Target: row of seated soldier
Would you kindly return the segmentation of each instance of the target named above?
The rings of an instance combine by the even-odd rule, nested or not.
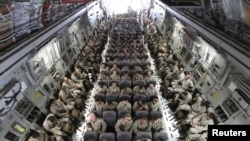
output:
[[[178,122],[174,127],[179,130],[180,135],[179,140],[191,141],[196,140],[207,140],[207,135],[208,125],[218,124],[218,122],[214,115],[214,109],[212,108],[204,95],[196,89],[193,88],[194,84],[192,80],[192,75],[186,71],[183,65],[179,64],[181,62],[174,53],[170,46],[169,47],[168,42],[169,38],[162,36],[160,32],[154,30],[156,29],[154,24],[149,24],[151,25],[145,27],[147,32],[146,37],[148,41],[148,46],[152,56],[156,59],[157,72],[163,80],[160,89],[162,93],[164,98],[168,100],[169,104],[168,104],[171,110],[171,114],[177,118]],[[152,23],[152,20],[146,19],[146,23]]]
[[[152,72],[151,67],[150,63],[146,63],[143,65],[137,63],[134,65],[129,64],[123,65],[119,65],[118,67],[117,63],[112,64],[112,66],[110,69],[108,64],[102,63],[100,69],[99,79],[102,80],[107,81],[111,80],[120,81],[125,80],[132,81],[141,80],[148,81],[156,79],[154,77],[153,70]],[[119,67],[120,66],[122,67]],[[134,67],[131,67],[132,66]]]
[[[127,80],[123,80],[123,81],[104,81],[100,81],[99,80],[98,85],[95,90],[97,94],[111,95],[115,95],[119,96],[126,95],[132,96],[137,95],[157,95],[156,81],[148,81],[147,83],[143,80],[136,80],[132,86],[131,81]]]
[[[94,140],[105,141],[152,141],[150,140],[159,141],[163,141],[167,140],[167,136],[165,132],[165,126],[158,97],[158,91],[156,88],[156,78],[153,72],[147,47],[144,43],[142,33],[135,17],[131,17],[131,15],[122,15],[130,18],[117,18],[112,19],[113,23],[112,31],[109,36],[109,42],[103,56],[103,61],[100,65],[98,81],[96,86],[93,90],[95,103],[91,106],[91,110],[86,125],[87,130],[84,135],[84,141],[90,141]],[[118,17],[122,17],[120,14]]]
[[[160,104],[158,98],[158,96],[154,95],[149,96],[141,95],[137,95],[132,98],[128,95],[124,95],[119,97],[115,95],[108,95],[106,96],[102,94],[96,94],[94,98],[95,102],[93,105],[92,110],[102,111],[107,110],[124,110],[135,111],[139,110],[152,111],[159,111],[160,109]]]
[[[93,54],[97,53],[97,50],[101,51],[106,41],[105,38],[107,37],[105,29],[106,25],[105,19],[94,31],[95,34],[89,38],[85,47],[83,47],[83,52],[90,48],[94,48],[89,50],[89,54],[85,54],[83,57],[81,53],[73,66],[72,72],[62,78],[61,90],[56,96],[55,94],[55,99],[51,99],[51,103],[48,105],[48,109],[50,112],[45,118],[42,124],[40,129],[35,129],[30,131],[30,135],[28,136],[27,141],[73,141],[72,135],[75,133],[77,128],[81,125],[85,118],[82,112],[85,108],[85,102],[89,95],[90,91],[93,87],[92,81],[89,76],[90,71],[91,69],[93,73],[99,71],[93,67],[91,63],[87,63],[87,58],[91,58],[91,61],[100,63],[98,58],[91,56]]]

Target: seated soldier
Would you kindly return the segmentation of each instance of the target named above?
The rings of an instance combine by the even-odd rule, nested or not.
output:
[[[133,67],[133,71],[134,73],[138,72],[142,72],[144,70],[137,64]]]
[[[129,86],[125,86],[125,87],[121,89],[121,91],[120,95],[128,95],[132,96],[132,90]]]
[[[102,82],[99,82],[96,88],[96,92],[95,90],[96,94],[106,94],[107,90],[107,86]]]
[[[173,114],[177,113],[178,111],[183,110],[187,112],[188,112],[188,117],[186,118],[191,118],[202,113],[206,112],[208,103],[208,101],[205,101],[203,98],[199,97],[195,103],[191,105],[187,104],[183,104],[178,106]]]
[[[197,139],[202,136],[202,134],[208,130],[208,125],[214,125],[214,120],[213,122],[214,114],[212,113],[209,112],[201,114],[200,115],[187,122],[187,124],[190,124],[191,128],[190,126],[189,130],[179,138],[185,138],[186,141],[189,141]]]
[[[116,49],[113,56],[116,58],[119,58],[119,60],[121,56],[120,55],[120,50],[121,49],[117,48]],[[119,62],[118,61],[118,63],[119,63]]]
[[[75,101],[75,97],[77,97],[77,95],[70,92],[66,86],[62,86],[60,91],[59,94],[60,99],[64,102],[68,104],[74,105],[75,104],[74,99]]]
[[[49,141],[49,137],[47,133],[42,129],[37,129],[39,130],[33,131],[32,130],[31,135],[28,139],[28,141]]]
[[[67,136],[67,134],[63,129],[65,124],[67,123],[71,123],[70,119],[68,118],[63,118],[57,119],[55,115],[52,113],[48,115],[47,116],[43,123],[43,126],[46,131],[49,132],[53,133],[54,135],[65,136],[63,137]]]
[[[80,91],[80,86],[76,86],[72,81],[66,78],[65,78],[63,83],[62,86],[62,92],[60,91],[62,94],[63,92],[66,93],[70,93],[73,97],[77,97],[77,96],[82,94],[81,89]]]
[[[179,105],[188,104],[190,104],[188,103],[192,100],[192,96],[189,92],[186,91],[182,92],[181,92],[177,94],[176,93],[175,100],[178,100],[179,101]]]
[[[120,50],[119,55],[118,55],[121,61],[121,65],[122,64],[126,63],[124,64],[128,63],[124,61],[129,58],[130,54],[131,53],[126,50]]]
[[[146,91],[145,87],[141,86],[135,86],[133,89],[133,94],[135,95],[139,94],[146,95]]]
[[[146,94],[149,95],[157,95],[157,91],[155,87],[154,83],[149,83],[148,87],[147,88]]]
[[[121,65],[126,65],[130,63],[131,62],[130,57],[126,56],[125,56],[121,59],[121,63],[120,61]],[[130,70],[127,68],[122,68],[122,70]]]
[[[116,65],[118,64],[113,64],[111,70],[110,68],[111,73],[113,70],[119,71],[117,72],[120,72],[120,68]]]
[[[175,111],[177,107],[179,107],[181,105],[186,105],[190,103],[192,99],[192,96],[189,92],[185,91],[184,92],[180,92],[174,95],[172,96],[174,96],[171,102],[170,104],[169,102],[169,105],[172,111]]]
[[[87,123],[87,131],[97,131],[98,133],[102,133],[106,132],[107,126],[106,122],[102,119],[97,117],[96,117],[95,113],[91,112],[89,115],[89,121]]]
[[[142,49],[141,56],[143,56],[143,58],[147,59],[147,57],[148,53],[146,49],[144,49],[146,48]]]
[[[115,111],[117,107],[118,103],[115,101],[114,101],[107,99],[105,104],[103,110],[108,111],[110,110]]]
[[[129,99],[125,97],[123,98],[122,98],[117,107],[117,110],[131,110],[131,106],[132,108],[131,103],[127,100]]]
[[[69,118],[70,116],[70,110],[74,109],[74,106],[70,105],[66,105],[60,100],[54,100],[51,105],[50,107],[50,111],[58,117],[62,118],[65,117]]]
[[[155,117],[154,115],[150,121],[150,125],[151,131],[153,133],[160,132],[164,131],[164,124],[162,120],[159,116],[155,115]]]
[[[125,71],[129,72],[130,71],[130,67],[127,65],[126,65],[122,67],[121,71]]]
[[[145,81],[150,81],[155,80],[154,76],[152,74],[152,70],[148,70],[150,71],[147,71],[145,76],[143,77]]]
[[[105,103],[104,105],[104,100],[103,99],[99,97],[95,97],[94,100],[95,98],[95,102],[93,106],[92,110],[102,111],[104,107]]]
[[[138,57],[139,59],[140,55],[138,51],[138,47],[135,43],[133,46],[133,49],[135,50],[131,51],[131,56],[133,60],[137,60]],[[136,63],[136,61],[133,62]]]
[[[161,77],[162,76],[163,76],[165,81],[173,79],[172,77],[168,78],[167,75],[168,74],[172,71],[171,70],[170,66],[163,66],[163,68],[160,68]],[[170,85],[170,84],[169,83],[169,85]]]
[[[109,67],[104,63],[103,62],[100,66],[99,72],[105,71],[109,71]]]
[[[70,77],[73,82],[78,83],[83,83],[83,78],[78,74],[77,73],[75,70],[71,75]]]
[[[120,75],[119,75],[117,70],[114,70],[110,73],[112,73],[110,76],[110,80],[113,80],[120,81]]]
[[[111,58],[107,53],[108,53],[108,49],[106,52],[105,59],[105,61],[108,65],[110,63],[112,59]]]
[[[178,69],[178,64],[173,61],[171,62],[170,63],[171,72],[170,72],[167,74],[165,79],[168,79],[175,78],[176,73],[177,75]]]
[[[84,58],[79,55],[78,54],[77,58],[74,68],[75,71],[80,75],[84,74],[85,69],[86,65],[86,60]]]
[[[143,75],[139,73],[141,72],[138,71],[137,70],[133,76],[133,82],[135,82],[137,80],[143,80]]]
[[[141,61],[138,57],[132,56],[130,64],[135,65],[136,64],[140,64],[141,62]],[[131,54],[134,55],[138,55],[136,54]]]
[[[131,77],[129,75],[128,71],[125,71],[121,78],[121,80],[125,80],[132,81]]]
[[[151,64],[149,63],[148,62],[144,68],[144,72],[151,71]],[[144,63],[144,62],[143,61],[143,63]]]
[[[148,111],[149,109],[148,105],[146,101],[147,100],[140,100],[135,102],[134,101],[133,107],[133,111]]]
[[[133,125],[133,132],[135,135],[139,132],[150,132],[150,125],[148,120],[147,117],[144,116],[140,118],[135,121]]]
[[[173,97],[170,101],[169,99],[170,103],[168,103],[168,105],[172,111],[174,111],[175,111],[178,106],[179,106],[180,100],[177,98],[175,98],[179,95],[173,93],[172,95],[171,93],[171,97]],[[170,99],[170,94],[169,97]],[[172,112],[174,113],[176,112],[174,112]],[[177,112],[178,112],[178,111],[177,110]]]
[[[185,79],[181,81],[181,85],[173,86],[175,87],[171,87],[167,88],[171,91],[176,92],[181,92],[190,90],[194,85],[193,83],[190,75],[186,75]]]
[[[123,117],[125,118],[122,118],[118,119],[115,125],[115,130],[117,133],[120,132],[132,132],[133,126],[133,121],[130,114],[127,114]]]
[[[205,113],[198,114],[197,116],[191,118],[187,118],[181,121],[177,122],[178,123],[173,125],[173,126],[178,129],[182,130],[186,130],[188,127],[188,130],[191,126],[191,124],[199,122],[200,119],[204,116],[206,116],[206,114],[214,114],[214,110],[210,107],[210,109],[209,107]]]
[[[122,49],[121,52],[121,54],[122,52],[125,57],[130,57],[130,50],[129,52],[128,47],[127,49],[126,47]]]
[[[180,67],[177,74],[176,78],[175,78],[173,83],[172,81],[172,86],[177,85],[179,85],[177,84],[181,82],[185,79],[185,75],[183,67]]]
[[[106,81],[110,80],[109,76],[107,76],[104,72],[100,72],[99,76],[99,80],[103,80]]]
[[[150,97],[150,102],[148,103],[150,111],[159,111],[160,110],[160,106],[158,98],[158,96],[154,96]]]
[[[66,137],[63,138],[62,136],[54,135],[50,135],[49,139],[50,137],[50,140],[48,141],[67,141],[67,139],[72,140],[70,138],[72,137],[68,137],[64,138]]]
[[[119,57],[115,57],[111,63],[114,64],[120,64],[120,60]]]
[[[113,82],[111,86],[109,87],[107,91],[107,95],[112,94],[120,95],[120,88],[118,87],[116,82]]]
[[[75,68],[76,76],[79,76],[79,78],[84,79],[84,78],[88,78],[88,74],[87,74],[82,70],[84,69],[79,66],[81,65],[75,64]]]
[[[81,91],[85,91],[83,83],[74,82],[68,78],[66,77],[64,77],[64,80],[62,86],[66,86],[69,90],[76,94],[81,94]]]
[[[141,61],[143,63],[150,63],[151,61],[149,57],[148,56],[144,56]]]

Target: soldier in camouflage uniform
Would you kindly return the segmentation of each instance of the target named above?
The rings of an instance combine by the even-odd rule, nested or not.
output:
[[[133,121],[130,114],[126,114],[125,117],[118,120],[117,121],[115,125],[115,129],[117,133],[122,131],[131,132],[132,132],[133,126]]]

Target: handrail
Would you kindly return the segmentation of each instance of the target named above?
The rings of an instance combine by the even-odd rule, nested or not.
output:
[[[224,36],[223,36],[217,33],[219,32],[214,31],[210,28],[206,26],[198,21],[195,21],[191,18],[186,15],[185,16],[181,13],[171,8],[162,2],[158,0],[153,0],[157,3],[163,8],[176,17],[181,21],[182,21],[194,28],[195,28],[198,33],[203,36],[210,40],[210,42],[215,44],[233,58],[249,70],[250,70],[250,57],[248,57],[245,53],[240,51],[244,45],[242,43],[241,45],[230,40]]]

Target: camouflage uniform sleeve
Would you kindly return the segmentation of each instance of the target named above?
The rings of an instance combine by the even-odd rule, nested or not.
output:
[[[120,128],[121,122],[121,120],[118,120],[115,125],[115,128],[116,132],[121,132]]]
[[[131,106],[132,107],[130,103],[127,104],[127,109],[130,110],[131,110]]]
[[[136,110],[138,106],[137,107],[137,103],[136,101],[133,105],[133,111],[137,111]]]
[[[152,125],[151,125],[149,121],[148,120],[148,125],[146,129],[147,132],[150,132],[151,130]]]
[[[134,131],[133,130],[133,120],[130,128],[129,131],[130,132]]]
[[[121,88],[117,87],[117,90],[118,94],[117,92],[118,96],[120,93],[120,89]]]
[[[121,108],[123,104],[121,103],[120,102],[117,106],[117,109],[121,109]]]
[[[110,88],[107,88],[107,92],[105,93],[110,94],[110,90],[111,92]]]
[[[107,126],[106,122],[102,119],[101,120],[102,128],[102,132],[106,132]]]
[[[138,125],[138,120],[134,122],[133,128],[133,132],[136,133],[138,132],[138,127],[137,129]]]

